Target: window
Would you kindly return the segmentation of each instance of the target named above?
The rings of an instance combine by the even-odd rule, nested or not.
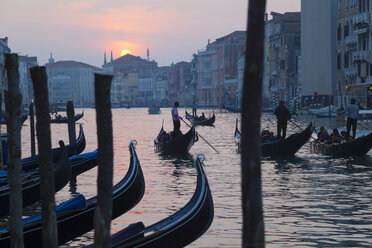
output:
[[[285,60],[280,60],[280,70],[285,70]]]
[[[349,35],[349,22],[346,22],[346,23],[344,27],[344,37],[348,37]]]
[[[337,54],[337,69],[340,70],[341,68],[341,54],[339,51]]]
[[[349,51],[347,51],[346,53],[345,51],[344,58],[344,68],[349,68]]]
[[[337,40],[340,41],[341,41],[341,23],[339,23],[337,30]]]

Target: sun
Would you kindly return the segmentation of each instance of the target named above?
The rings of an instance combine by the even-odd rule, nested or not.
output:
[[[131,51],[126,49],[121,51],[121,56],[124,56],[128,54],[131,54]]]

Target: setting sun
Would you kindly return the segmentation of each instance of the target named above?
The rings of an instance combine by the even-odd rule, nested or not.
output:
[[[126,49],[121,51],[121,56],[124,56],[128,54],[131,54],[131,51]]]

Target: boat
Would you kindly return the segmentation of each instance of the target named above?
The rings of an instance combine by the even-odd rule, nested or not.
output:
[[[196,189],[190,201],[182,208],[178,211],[164,219],[149,226],[145,227],[141,221],[130,225],[126,228],[116,233],[111,236],[111,247],[115,248],[122,247],[170,247],[175,248],[180,247],[184,247],[196,240],[206,232],[212,223],[214,215],[214,208],[212,196],[204,170],[202,160],[205,157],[202,155],[198,155],[195,161],[194,165],[197,172],[197,184]],[[84,248],[90,248],[94,247],[92,244]]]
[[[327,113],[331,112],[332,113],[336,113],[337,111],[337,107],[333,105],[328,105],[328,106],[321,108],[312,108],[308,109],[308,113],[314,115],[320,114],[323,113]]]
[[[54,185],[56,193],[65,186],[70,180],[71,172],[70,162],[67,155],[67,152],[65,151],[63,142],[60,142],[61,148],[61,152],[59,153],[57,161],[53,168],[54,169],[55,185]],[[22,177],[22,201],[23,207],[30,205],[40,200],[40,177],[38,173],[34,173],[28,177]],[[9,183],[0,187],[0,217],[2,217],[9,214],[9,192],[10,194]]]
[[[60,115],[57,115],[56,113],[55,117],[50,119],[50,123],[60,124],[63,123],[68,123],[68,118],[67,116],[63,116],[63,117]],[[82,113],[78,114],[75,115],[75,122],[76,122],[82,118],[83,118],[84,114],[84,110]]]
[[[26,120],[27,120],[28,116],[27,114],[21,114],[21,125],[23,125]],[[6,125],[6,115],[3,113],[1,120],[1,124],[4,125]]]
[[[362,156],[366,154],[372,147],[372,133],[359,137],[351,141],[344,142],[336,144],[335,143],[331,144],[327,144],[322,142],[314,141],[310,142],[310,148],[312,153],[325,155],[329,155],[333,157],[343,157],[358,156]]]
[[[151,114],[160,114],[161,112],[160,108],[158,106],[152,105],[148,108],[148,113]]]
[[[311,136],[313,129],[312,123],[310,122],[306,129],[299,133],[293,134],[284,139],[280,139],[269,143],[261,143],[261,155],[265,157],[268,156],[277,157],[281,157],[292,156],[307,142],[308,142]],[[241,139],[241,134],[238,128],[238,121],[237,119],[234,139],[238,146],[238,151],[241,151],[240,143]]]
[[[79,135],[77,139],[75,144],[70,144],[65,147],[65,149],[68,155],[68,157],[79,154],[85,149],[86,145],[86,141],[82,125],[80,125]],[[22,159],[21,161],[22,167],[22,171],[29,171],[33,170],[39,166],[38,155],[34,155],[27,158]],[[53,155],[53,161],[55,162],[61,150],[60,148],[54,148],[52,149]],[[5,170],[7,169],[7,165],[5,163],[3,169]]]
[[[194,143],[198,141],[198,136],[196,133],[195,128],[193,125],[190,129],[186,134],[182,134],[177,136],[173,136],[172,133],[168,133],[164,130],[162,125],[161,129],[154,141],[154,144],[156,151],[160,152],[163,154],[172,155],[187,154],[190,149]]]
[[[212,117],[208,118],[199,117],[195,117],[191,115],[185,110],[185,118],[191,122],[194,126],[199,126],[197,125],[204,126],[213,126],[213,125],[215,121],[215,116],[214,111]]]
[[[316,114],[316,117],[320,118],[324,118],[337,117],[337,113],[335,112],[320,112]]]
[[[133,208],[143,197],[145,189],[145,183],[144,178],[138,158],[135,149],[136,141],[130,141],[129,149],[131,156],[129,169],[123,179],[116,184],[113,188],[112,215],[112,219],[114,219]],[[72,209],[57,214],[58,246],[59,246],[94,229],[94,215],[97,205],[97,198],[96,196],[86,200],[86,204],[83,208],[74,210]],[[42,224],[39,218],[34,221],[28,222],[23,225],[24,247],[42,247]],[[10,247],[10,230],[6,229],[0,229],[0,247]]]
[[[241,108],[239,107],[225,106],[225,109],[231,112],[236,113],[240,113],[241,112]]]

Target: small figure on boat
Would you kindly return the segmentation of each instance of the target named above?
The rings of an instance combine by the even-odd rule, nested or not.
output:
[[[320,130],[318,134],[318,141],[321,142],[327,142],[325,143],[329,142],[330,138],[330,137],[327,130],[323,127],[325,126],[321,126],[320,129]]]
[[[276,137],[275,137],[273,132],[271,132],[268,130],[263,130],[261,133],[262,139],[262,143],[266,144],[269,143],[270,143],[276,140]]]
[[[182,119],[183,118],[179,116],[178,111],[179,102],[177,100],[174,104],[174,106],[171,111],[172,117],[174,128],[172,135],[175,136],[182,135],[181,131],[180,130],[180,119]]]
[[[332,134],[330,135],[330,139],[331,143],[341,143],[344,139],[340,134],[337,128],[334,128]]]
[[[192,115],[195,117],[197,117],[197,106],[195,102],[196,101],[193,101],[192,108]]]
[[[349,136],[349,139],[347,136],[347,132],[345,131],[341,131],[341,136],[345,141],[349,141],[353,140],[352,137]]]
[[[350,135],[350,131],[352,127],[353,134],[353,138],[354,140],[356,136],[357,120],[358,120],[359,108],[357,104],[356,106],[356,101],[353,97],[350,102],[350,106],[349,104],[346,109],[347,119],[347,140]]]
[[[290,112],[286,106],[285,107],[284,102],[282,99],[279,103],[279,106],[275,109],[274,114],[276,115],[277,119],[277,135],[278,139],[284,139],[286,136],[287,123],[290,118]]]

